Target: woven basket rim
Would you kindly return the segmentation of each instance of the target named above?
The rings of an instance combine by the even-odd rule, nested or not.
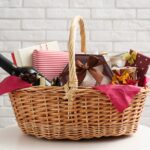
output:
[[[41,90],[46,89],[44,90],[48,89],[46,90],[53,88],[60,89],[60,91],[63,87],[64,89],[64,86],[34,86],[30,87],[21,89],[19,89],[12,92],[20,92],[25,90],[28,91],[35,91],[40,90],[43,89]],[[89,90],[98,91],[96,90],[91,87],[84,87],[80,86],[75,90],[79,91],[77,90]],[[150,87],[146,86],[148,87],[138,87],[141,89],[140,92],[150,92]]]

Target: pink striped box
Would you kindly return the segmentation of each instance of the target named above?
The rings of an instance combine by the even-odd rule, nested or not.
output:
[[[39,50],[34,50],[33,54],[32,55],[32,64],[35,69],[36,69],[46,77],[50,80],[51,80],[55,77],[59,76],[59,75],[63,70],[68,63],[69,59],[68,52],[58,51]]]

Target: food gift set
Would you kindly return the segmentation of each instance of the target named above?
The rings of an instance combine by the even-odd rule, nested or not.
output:
[[[33,135],[39,138],[54,139],[66,139],[75,140],[95,138],[99,138],[105,136],[112,136],[131,135],[137,130],[139,121],[144,104],[147,93],[150,91],[147,85],[148,80],[147,73],[150,62],[150,58],[134,50],[124,53],[107,57],[110,59],[106,59],[106,53],[96,54],[86,54],[86,38],[84,22],[82,16],[76,16],[73,20],[70,28],[70,32],[68,44],[68,51],[60,51],[56,45],[56,43],[51,43],[52,46],[43,49],[37,46],[32,49],[32,53],[24,55],[32,61],[32,66],[28,67],[24,66],[18,66],[17,64],[19,56],[16,52],[12,53],[13,61],[16,65],[15,65],[1,55],[0,58],[4,63],[0,65],[3,69],[9,73],[10,75],[0,83],[2,88],[9,83],[9,88],[0,89],[1,94],[9,92],[10,99],[13,107],[18,124],[23,132],[29,135]],[[76,54],[75,49],[76,33],[78,26],[80,30],[81,42],[81,54]],[[25,63],[28,64],[29,60]]]

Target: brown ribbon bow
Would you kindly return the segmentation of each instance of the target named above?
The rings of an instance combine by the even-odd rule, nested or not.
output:
[[[86,75],[86,72],[89,71],[89,72],[96,81],[96,84],[100,85],[103,78],[103,74],[99,71],[98,71],[93,67],[96,67],[100,65],[103,65],[104,63],[105,62],[101,62],[100,59],[99,59],[95,56],[89,56],[86,63],[84,65],[78,58],[76,61],[76,68],[77,74],[79,85],[81,84],[84,79]]]

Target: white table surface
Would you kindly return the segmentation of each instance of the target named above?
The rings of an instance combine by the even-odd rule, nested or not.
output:
[[[114,138],[103,138],[92,140],[73,141],[69,141],[65,140],[66,141],[61,141],[57,140],[53,141],[41,139],[38,139],[34,137],[23,134],[17,126],[7,128],[3,129],[0,130],[0,150],[150,150],[150,128],[149,128],[145,126],[139,126],[138,130],[134,135],[130,136],[126,136]]]

